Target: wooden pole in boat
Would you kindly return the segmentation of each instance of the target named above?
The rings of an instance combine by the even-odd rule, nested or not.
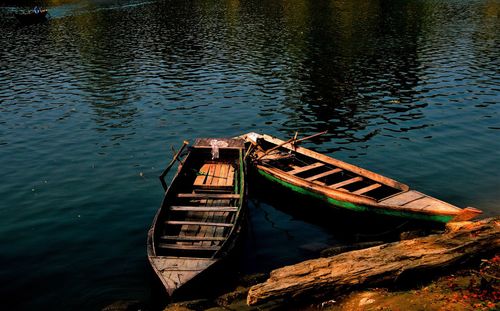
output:
[[[258,160],[270,153],[270,152],[275,150],[287,144],[292,143],[292,145],[293,145],[302,141],[310,139],[327,133],[328,132],[327,130],[325,131],[308,136],[297,140],[295,138],[296,136],[272,148],[267,150],[260,156],[256,159]]]
[[[318,133],[302,138],[295,141],[294,143],[296,143],[306,140],[322,135],[328,133],[328,130],[325,130],[325,131]]]
[[[255,145],[252,143],[247,151],[244,156],[243,160],[245,161],[247,157],[251,152]]]
[[[165,191],[169,188],[168,187],[165,181],[165,177],[168,172],[173,165],[178,159],[180,155],[184,149],[189,143],[188,141],[184,141],[182,146],[179,150],[174,156],[172,160],[159,177],[161,183]]]
[[[178,161],[180,165],[183,165],[184,163],[181,159],[177,158],[174,159]],[[171,146],[171,149],[174,154],[176,154],[176,150],[172,147],[174,146]]]
[[[296,131],[294,137],[293,136],[293,141],[291,143],[292,148],[296,149],[295,148],[295,145],[298,134],[298,131]]]

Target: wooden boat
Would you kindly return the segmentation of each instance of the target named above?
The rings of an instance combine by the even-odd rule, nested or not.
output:
[[[302,194],[322,200],[338,208],[359,212],[367,212],[384,215],[396,216],[425,221],[441,222],[470,220],[482,212],[471,207],[463,209],[411,189],[407,185],[356,166],[321,154],[296,145],[297,140],[284,141],[270,136],[253,133],[249,133],[240,137],[251,143],[250,156],[258,174],[275,183]]]
[[[183,160],[174,159],[160,178],[166,190],[163,201],[149,230],[147,243],[148,257],[151,266],[171,298],[180,288],[198,278],[206,271],[227,257],[235,247],[241,232],[246,208],[246,188],[245,181],[246,167],[243,160],[243,155],[245,150],[244,141],[240,139],[207,139],[197,139]],[[179,168],[169,187],[163,182],[166,172],[176,160],[180,162]]]
[[[20,23],[27,24],[32,24],[42,22],[46,20],[46,17],[48,12],[45,8],[44,10],[40,10],[39,14],[34,12],[35,11],[31,11],[26,13],[16,13],[15,16],[18,20]]]

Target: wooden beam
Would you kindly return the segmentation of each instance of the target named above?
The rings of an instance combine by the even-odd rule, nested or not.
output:
[[[172,244],[161,243],[157,246],[160,248],[165,249],[187,250],[198,250],[203,251],[201,250],[211,251],[215,251],[219,250],[222,246],[206,246],[190,245]]]
[[[171,236],[163,235],[165,236],[160,236],[160,239],[163,240],[184,241],[224,241],[228,238],[226,237],[212,237],[192,236]]]
[[[302,167],[300,167],[291,171],[286,172],[289,174],[290,174],[294,175],[300,173],[316,168],[320,167],[324,165],[324,163],[318,162]]]
[[[335,168],[335,169],[324,172],[307,178],[305,178],[305,180],[312,181],[314,181],[321,178],[337,173],[342,171],[343,170],[339,168]]]
[[[362,180],[363,178],[359,176],[357,176],[341,182],[331,185],[329,185],[329,187],[335,189],[351,184]]]
[[[209,226],[213,226],[228,227],[232,227],[233,225],[234,224],[224,223],[207,222],[191,221],[175,221],[172,220],[164,222],[169,225],[190,225]]]
[[[378,188],[382,186],[381,184],[377,183],[370,185],[366,187],[359,189],[351,193],[353,193],[359,195],[361,195],[368,192]]]
[[[237,212],[238,208],[236,207],[224,206],[194,206],[170,206],[169,210],[174,211],[182,211],[203,212]]]
[[[205,193],[180,193],[176,196],[179,198],[183,198],[204,199],[237,199],[241,198],[239,194],[225,194]]]

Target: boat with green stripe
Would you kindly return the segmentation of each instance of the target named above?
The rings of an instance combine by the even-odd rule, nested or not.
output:
[[[336,208],[352,211],[399,217],[423,221],[446,223],[450,221],[461,221],[470,220],[483,212],[473,207],[461,208],[414,190],[402,183],[362,168],[316,152],[299,146],[298,142],[305,140],[295,138],[285,141],[271,136],[252,132],[241,136],[249,145],[248,156],[258,174],[270,181],[303,195],[321,200]]]

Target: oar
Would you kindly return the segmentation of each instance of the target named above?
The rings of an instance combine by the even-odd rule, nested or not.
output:
[[[161,183],[165,191],[169,188],[168,187],[165,181],[165,177],[168,172],[175,162],[180,160],[178,159],[184,149],[189,143],[188,141],[184,141],[182,146],[179,150],[174,156],[172,160],[159,177]]]

